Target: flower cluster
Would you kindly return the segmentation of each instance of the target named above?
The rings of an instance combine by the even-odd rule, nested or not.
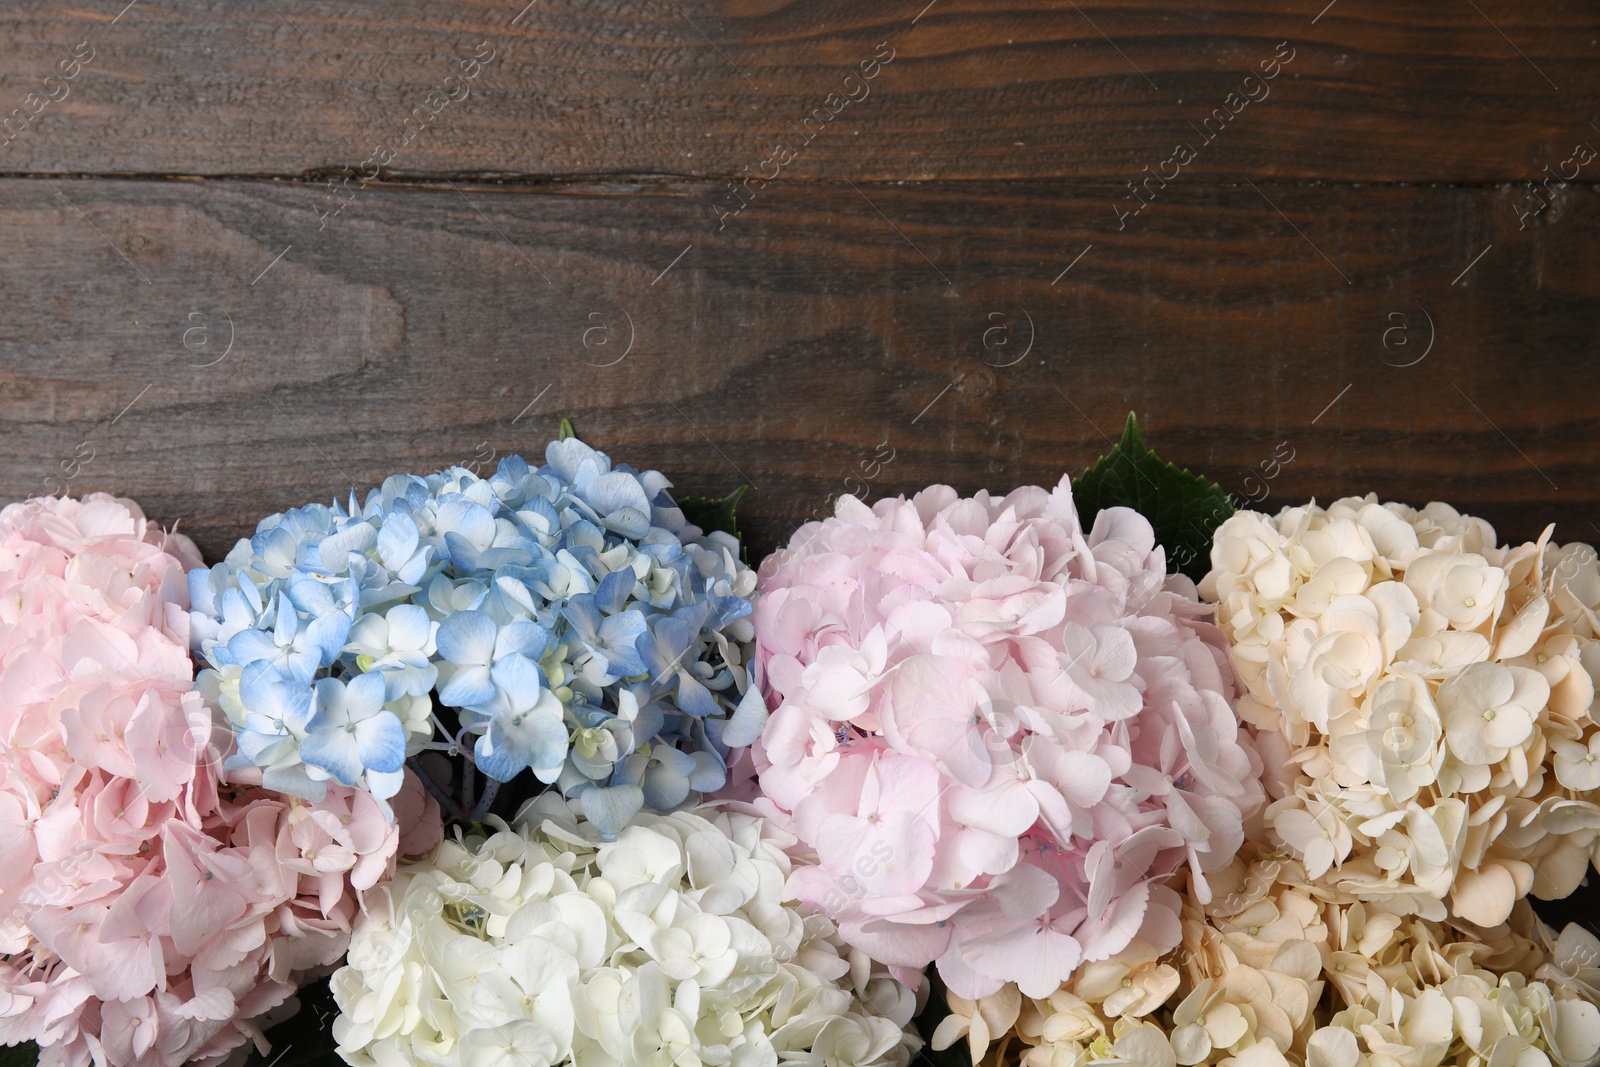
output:
[[[428,861],[402,866],[381,902],[374,900],[353,935],[348,965],[334,974],[332,987],[342,1012],[333,1027],[342,1057],[356,1066],[418,1063],[502,1067],[572,1063],[674,1067],[696,1064],[906,1065],[921,1042],[906,1029],[915,1007],[912,994],[839,940],[829,920],[785,902],[783,888],[790,869],[781,834],[759,817],[709,806],[662,815],[644,812],[610,841],[578,815],[579,803],[546,792],[524,807],[511,827],[491,816],[491,831],[444,842]]]
[[[1514,902],[1531,891],[1543,899],[1565,896],[1576,887],[1600,849],[1600,726],[1592,716],[1599,674],[1600,571],[1588,546],[1553,547],[1548,540],[1497,548],[1492,528],[1439,503],[1419,511],[1367,497],[1283,510],[1275,519],[1253,512],[1236,513],[1218,529],[1204,593],[1218,602],[1218,619],[1247,692],[1238,703],[1240,717],[1258,729],[1273,799],[1264,816],[1272,840],[1300,857],[1310,876],[1388,911],[1442,918],[1448,913],[1489,928],[1507,920]]]
[[[185,570],[200,562],[191,542],[149,523],[133,502],[98,494],[82,499],[35,499],[0,510],[0,932],[0,1042],[37,1041],[58,1064],[209,1064],[260,1033],[253,1021],[289,998],[305,975],[334,965],[345,949],[359,894],[390,870],[402,830],[418,826],[408,844],[427,849],[438,836],[438,817],[416,783],[400,797],[398,826],[366,795],[334,788],[315,806],[217,779],[211,715],[191,688]]]
[[[191,575],[195,646],[211,665],[200,682],[239,734],[234,766],[259,765],[269,787],[313,799],[332,781],[388,798],[398,786],[406,758],[428,748],[461,753],[496,783],[525,771],[581,800],[590,819],[614,833],[643,805],[665,811],[724,784],[729,749],[750,743],[766,716],[746,667],[754,573],[741,563],[736,540],[689,525],[667,493],[670,483],[658,472],[639,473],[571,438],[550,443],[543,468],[507,456],[487,480],[459,466],[427,477],[393,475],[361,505],[308,506],[267,518],[218,565]],[[475,814],[487,811],[488,788]]]
[[[1574,926],[1554,940],[1523,903],[1510,925],[1491,931],[1382,912],[1307,878],[1305,866],[1286,854],[1250,845],[1236,862],[1211,877],[1212,903],[1203,905],[1188,886],[1183,903],[1183,946],[1165,961],[1138,942],[1111,960],[1085,968],[1047,998],[1023,997],[1012,985],[976,1002],[955,997],[931,1044],[937,1050],[965,1038],[976,1067],[1076,1067],[1099,1060],[1118,1060],[1146,1067],[1290,1067],[1421,1067],[1507,1065],[1584,1067],[1600,1055],[1600,940]]]
[[[1226,866],[1243,840],[1243,821],[1262,801],[1261,764],[1229,705],[1235,687],[1223,644],[1187,578],[1169,576],[1147,520],[1125,508],[1107,508],[1084,535],[1065,479],[1052,491],[1037,487],[964,499],[945,486],[871,507],[845,496],[831,519],[802,527],[789,546],[764,564],[756,631],[772,715],[752,758],[764,793],[816,861],[793,876],[799,898],[834,917],[847,941],[893,966],[909,985],[931,960],[951,990],[974,999],[1015,981],[1026,996],[1048,996],[1083,964],[1108,960],[1140,936],[1159,952],[1178,943],[1177,903],[1156,883],[1185,866],[1203,888],[1205,871]]]

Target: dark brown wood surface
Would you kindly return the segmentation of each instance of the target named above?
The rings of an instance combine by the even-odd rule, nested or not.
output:
[[[1158,3],[1151,0],[806,0],[671,0],[426,2],[422,0],[141,0],[113,22],[127,0],[34,0],[0,10],[7,110],[80,41],[96,49],[70,93],[0,155],[7,172],[306,176],[356,166],[485,41],[496,57],[388,167],[395,176],[727,175],[754,169],[833,93],[855,95],[784,171],[785,180],[1135,179],[1158,163],[1285,43],[1290,60],[1196,163],[1200,178],[1436,182],[1533,180],[1593,131],[1600,90],[1600,18],[1592,2],[1513,3],[1497,0],[1283,0],[1266,3]],[[894,57],[868,82],[851,86],[844,79],[878,54]]]
[[[1345,0],[1265,5],[920,1],[905,5],[659,0],[620,3],[144,0],[71,5],[50,0],[0,10],[0,117],[18,107],[0,138],[0,492],[7,499],[51,489],[128,493],[217,556],[267,512],[373,485],[388,473],[539,451],[563,415],[619,459],[663,470],[690,494],[753,485],[742,511],[757,555],[847,489],[896,494],[941,480],[967,490],[1053,481],[1092,462],[1134,409],[1154,447],[1268,507],[1365,491],[1418,503],[1441,498],[1492,520],[1506,537],[1600,538],[1600,358],[1600,158],[1583,158],[1600,139],[1600,9],[1593,4]],[[1296,458],[1267,484],[1249,477],[1285,441]]]

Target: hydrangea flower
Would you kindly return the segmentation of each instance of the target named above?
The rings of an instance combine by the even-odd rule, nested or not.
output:
[[[767,714],[748,667],[754,573],[741,562],[735,538],[691,526],[669,496],[665,477],[618,464],[573,437],[550,443],[542,468],[508,456],[486,480],[459,466],[427,477],[395,475],[359,504],[310,505],[267,518],[217,566],[190,574],[194,647],[209,665],[197,683],[240,736],[230,768],[260,766],[266,786],[315,800],[331,782],[388,798],[399,786],[406,759],[427,750],[463,755],[492,781],[475,806],[469,798],[458,815],[482,815],[499,784],[525,772],[581,801],[594,824],[615,833],[644,805],[665,810],[724,785],[729,754],[755,737]]]
[[[1492,930],[1391,913],[1356,900],[1326,880],[1312,879],[1297,859],[1249,843],[1228,867],[1209,876],[1209,897],[1203,903],[1184,874],[1167,889],[1181,900],[1182,944],[1164,957],[1140,939],[1106,961],[1083,967],[1048,997],[1026,996],[1012,983],[983,998],[948,997],[951,1011],[929,1042],[937,1050],[964,1040],[975,1067],[1066,1067],[1108,1060],[1148,1067],[1423,1067],[1521,1064],[1527,1067],[1586,1067],[1600,1057],[1600,939],[1574,925],[1556,937],[1522,902],[1510,923]]]
[[[976,1000],[1013,981],[1026,996],[1047,997],[1082,966],[1109,959],[1140,938],[1160,952],[1178,943],[1177,904],[1158,884],[1180,867],[1202,874],[1226,865],[1243,839],[1243,823],[1262,802],[1261,764],[1229,705],[1236,689],[1223,642],[1186,577],[1170,577],[1148,521],[1126,508],[1105,509],[1087,534],[1081,529],[1066,478],[1052,491],[1037,487],[964,499],[944,485],[868,507],[850,496],[840,499],[835,517],[805,526],[764,566],[756,634],[773,713],[750,760],[767,803],[784,815],[811,863],[796,869],[794,891],[837,921],[846,940],[889,964],[910,985],[930,961],[953,992]]]
[[[439,811],[414,777],[395,799],[393,818],[371,796],[333,785],[315,805],[267,792],[248,771],[226,783],[216,773],[227,734],[213,734],[213,716],[192,689],[185,570],[200,564],[193,544],[148,522],[133,502],[98,494],[82,499],[34,499],[0,512],[0,859],[0,1043],[38,1042],[45,1063],[155,1067],[219,1063],[247,1040],[262,1044],[261,1019],[279,1009],[305,978],[341,959],[362,894],[392,869],[397,850],[426,851],[440,839]],[[299,713],[292,701],[265,711],[292,719]]]
[[[1600,567],[1588,545],[1552,546],[1548,529],[1537,542],[1497,548],[1493,528],[1437,502],[1420,511],[1368,497],[1286,509],[1275,517],[1240,511],[1218,528],[1203,592],[1218,603],[1218,619],[1246,690],[1238,714],[1253,726],[1271,768],[1266,826],[1272,840],[1300,858],[1309,875],[1386,909],[1441,919],[1450,914],[1489,928],[1504,922],[1518,899],[1530,893],[1548,900],[1569,895],[1600,857],[1600,726],[1595,717],[1600,661]]]
[[[916,997],[872,961],[840,940],[832,923],[785,898],[791,840],[759,816],[710,805],[664,815],[642,812],[617,835],[604,835],[580,813],[581,804],[547,792],[526,805],[510,826],[491,815],[483,832],[447,840],[426,860],[401,865],[383,900],[374,900],[356,924],[347,965],[334,974],[331,985],[341,1011],[332,1028],[343,1059],[357,1067],[607,1064],[676,1067],[686,1064],[797,1064],[905,1067],[921,1043],[910,1026]]]

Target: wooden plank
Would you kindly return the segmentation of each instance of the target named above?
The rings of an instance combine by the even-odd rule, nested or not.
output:
[[[875,496],[946,480],[964,490],[1054,481],[1091,463],[1132,408],[1155,447],[1243,495],[1261,490],[1246,478],[1285,441],[1296,457],[1266,486],[1268,506],[1371,490],[1391,499],[1447,499],[1524,539],[1555,519],[1565,539],[1600,535],[1593,352],[1600,318],[1600,201],[1571,189],[1519,234],[1514,190],[1175,186],[1119,233],[1106,206],[1116,189],[1009,184],[783,187],[759,198],[721,232],[705,218],[709,187],[620,185],[370,190],[321,230],[305,188],[266,182],[0,181],[0,251],[7,305],[0,319],[0,433],[8,445],[0,492],[16,498],[63,479],[70,490],[134,494],[163,522],[180,522],[214,558],[267,512],[373,485],[387,474],[539,451],[563,415],[619,459],[664,470],[690,494],[754,484],[744,506],[755,553],[770,551],[830,496],[862,484]]]
[[[0,115],[11,114],[14,136],[0,148],[0,173],[372,176],[506,176],[779,174],[786,180],[1065,179],[1139,181],[1186,143],[1197,153],[1186,180],[1531,182],[1562,169],[1578,143],[1600,145],[1592,102],[1600,96],[1600,40],[1589,5],[1419,0],[1297,0],[1287,5],[1153,5],[1143,0],[1072,3],[912,0],[881,6],[841,0],[786,5],[765,0],[534,0],[289,0],[219,8],[208,0],[9,5],[0,15]],[[1246,82],[1277,54],[1294,57],[1268,82]],[[1600,162],[1565,170],[1593,182]],[[86,65],[71,66],[78,45],[93,49]],[[77,76],[44,82],[64,62]]]

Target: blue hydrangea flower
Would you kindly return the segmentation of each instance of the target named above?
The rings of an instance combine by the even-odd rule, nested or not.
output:
[[[395,474],[359,502],[314,504],[267,518],[218,565],[190,573],[193,643],[207,665],[196,686],[230,719],[238,739],[229,767],[258,766],[271,787],[313,798],[332,780],[387,797],[399,788],[406,760],[428,750],[462,754],[496,783],[524,774],[582,799],[586,811],[606,832],[617,832],[642,805],[667,810],[723,786],[732,753],[756,739],[767,712],[749,671],[755,574],[740,561],[736,539],[689,525],[660,473],[621,465],[573,437],[549,444],[541,467],[507,456],[488,479],[458,466],[424,477]]]

